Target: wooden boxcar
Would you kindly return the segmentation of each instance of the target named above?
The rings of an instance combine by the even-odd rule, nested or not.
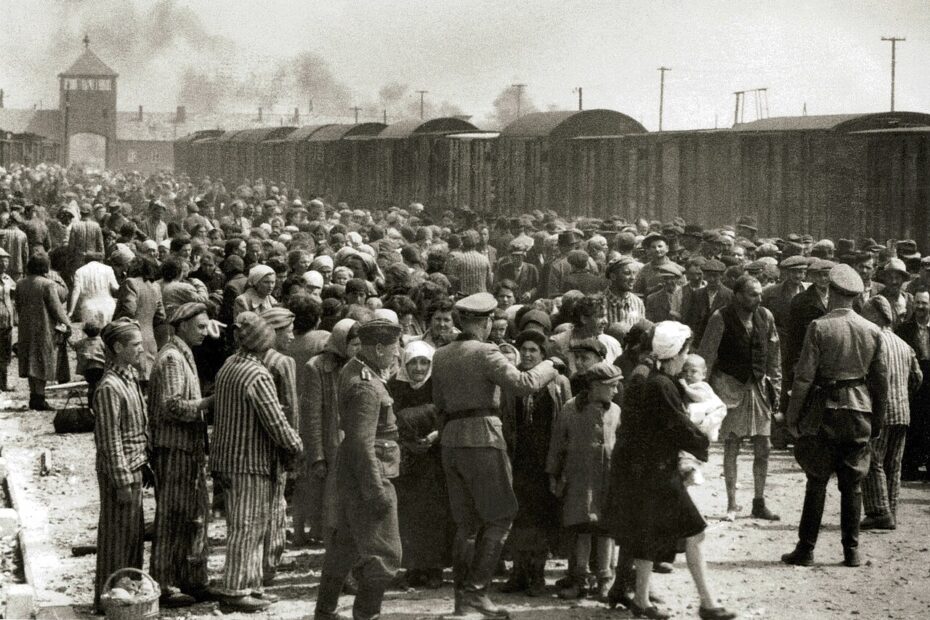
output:
[[[225,132],[217,129],[197,131],[177,139],[174,143],[174,168],[187,174],[192,178],[202,177],[204,173],[203,150],[200,145],[206,139],[219,137]]]
[[[279,140],[280,146],[274,143],[279,141],[269,141],[270,144],[275,144],[277,158],[276,171],[276,180],[284,184],[289,188],[297,187],[297,170],[299,166],[298,157],[298,144],[305,140],[311,135],[326,125],[320,124],[299,127]]]
[[[294,131],[295,127],[289,126],[280,126],[278,127],[267,127],[244,130],[232,138],[230,142],[235,144],[237,180],[264,178],[266,172],[273,172],[272,154],[262,147],[265,141],[279,139]]]
[[[451,204],[448,181],[449,153],[447,135],[480,130],[468,121],[453,116],[426,120],[409,120],[390,125],[371,140],[371,144],[366,146],[374,149],[375,167],[357,165],[356,169],[363,173],[371,174],[370,185],[373,189],[372,200],[378,206],[403,205],[413,201],[425,203],[437,208],[446,208]]]
[[[601,136],[646,133],[645,129],[639,122],[621,113],[609,110],[585,110],[587,111],[542,112],[527,114],[505,127],[498,138],[495,152],[496,212],[501,213],[523,213],[536,209],[569,212],[569,190],[574,172],[568,160],[570,152],[570,140],[582,136]]]
[[[496,206],[495,193],[494,155],[499,132],[470,132],[447,135],[433,147],[446,150],[443,158],[448,164],[443,172],[445,176],[443,183],[446,193],[447,206],[454,208],[470,207],[478,211],[492,211]]]
[[[322,127],[297,145],[297,185],[304,197],[321,197],[330,202],[345,201],[357,206],[371,195],[367,193],[366,177],[366,166],[358,168],[358,160],[354,154],[358,141],[376,135],[386,127],[384,123],[371,122],[354,125],[335,124]]]
[[[762,233],[772,235],[793,232],[856,238],[866,234],[877,237],[929,239],[926,224],[930,181],[930,115],[907,113],[771,118],[716,131],[669,132],[611,137],[571,139],[569,159],[570,178],[568,212],[584,215],[638,217],[667,221],[677,215],[712,227],[734,222],[740,214],[756,215]]]

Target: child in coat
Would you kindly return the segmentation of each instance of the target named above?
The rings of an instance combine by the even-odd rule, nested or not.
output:
[[[596,549],[596,593],[599,598],[605,598],[613,578],[611,565],[614,552],[613,540],[601,526],[609,481],[610,461],[620,420],[620,407],[613,402],[622,373],[615,365],[602,361],[588,369],[583,375],[585,387],[579,395],[566,403],[553,429],[546,471],[550,477],[550,487],[554,495],[562,500],[562,526],[576,534],[573,555],[574,572],[569,586],[560,591],[560,598],[578,598],[588,593],[590,576],[587,571],[592,558],[592,548]]]

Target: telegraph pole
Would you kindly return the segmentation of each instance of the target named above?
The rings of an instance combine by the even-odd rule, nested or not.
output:
[[[428,93],[428,91],[424,90],[415,91],[420,94],[420,119],[422,120],[424,117],[424,95]]]
[[[581,111],[583,110],[583,87],[580,86],[575,89],[577,91],[578,95],[578,110]]]
[[[356,106],[349,109],[354,111],[355,120],[355,124],[358,124],[359,111],[363,108]]]
[[[881,40],[884,41],[891,42],[892,47],[891,64],[891,111],[895,111],[895,80],[896,58],[896,43],[906,41],[906,38],[893,36],[891,37],[882,37]]]
[[[671,68],[662,66],[657,69],[660,71],[660,90],[659,113],[659,122],[658,129],[661,133],[663,125],[664,101],[664,81],[665,73],[671,70]]]
[[[517,118],[521,117],[521,111],[522,95],[523,89],[528,85],[524,84],[512,84],[511,86],[516,89],[517,101]]]

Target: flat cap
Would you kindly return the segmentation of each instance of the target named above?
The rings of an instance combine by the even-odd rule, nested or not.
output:
[[[797,243],[801,243],[802,241],[802,236],[797,233],[789,233],[786,238],[787,242]]]
[[[904,261],[899,258],[891,258],[882,268],[882,272],[888,273],[886,272],[896,271],[901,273],[905,275],[905,277],[909,277],[909,275]]]
[[[800,242],[806,244],[810,244],[814,242],[814,239],[812,235],[808,234],[805,234],[800,236]]]
[[[283,307],[273,307],[263,311],[260,315],[273,330],[281,329],[293,323],[295,316],[293,312]]]
[[[606,267],[606,275],[609,276],[613,270],[621,267],[634,264],[637,261],[633,258],[625,255],[621,255],[608,263]]]
[[[658,267],[658,271],[660,276],[665,277],[680,277],[683,275],[683,271],[679,265],[675,263],[670,261]]]
[[[570,341],[569,348],[570,352],[579,352],[588,351],[594,353],[603,359],[606,355],[606,346],[599,340],[595,337],[579,339]]]
[[[863,310],[863,315],[869,318],[869,312],[874,312],[883,317],[886,323],[892,324],[894,320],[892,308],[890,303],[886,297],[882,295],[876,295],[868,299]]]
[[[917,244],[914,240],[902,240],[897,242],[896,247],[898,256],[904,258],[916,255],[919,255]]]
[[[703,227],[699,225],[695,224],[688,224],[684,226],[683,233],[684,236],[694,237],[699,239],[702,238],[703,232]]]
[[[518,236],[509,242],[509,249],[510,253],[526,253],[532,247],[533,243],[531,238],[524,236]]]
[[[719,260],[715,259],[711,259],[706,262],[702,267],[702,271],[707,272],[713,272],[722,273],[726,271],[726,265]]]
[[[198,302],[187,302],[175,307],[171,313],[168,321],[172,326],[208,311],[205,304]]]
[[[804,256],[798,255],[794,255],[783,260],[778,266],[783,269],[804,268],[808,268],[808,260]]]
[[[497,300],[491,293],[475,293],[464,298],[455,303],[455,308],[462,317],[483,317],[490,316],[497,306]]]
[[[616,384],[623,378],[622,370],[613,364],[603,361],[596,364],[586,371],[581,377],[588,383],[595,383]]]
[[[808,266],[808,272],[828,271],[832,270],[837,264],[832,261],[820,258],[813,258],[810,262]]]
[[[761,273],[764,270],[766,263],[760,260],[756,260],[746,265],[745,269],[747,273],[754,275]]]
[[[862,280],[858,273],[851,266],[844,264],[835,265],[830,269],[829,276],[830,286],[842,293],[848,296],[860,295],[864,290],[864,285]]]
[[[385,318],[374,318],[359,325],[358,333],[361,343],[369,345],[374,344],[390,344],[396,342],[400,337],[402,329],[398,323]]]
[[[549,332],[551,329],[551,320],[548,314],[541,310],[533,309],[524,313],[520,318],[518,328],[521,332],[528,327],[526,326],[531,323],[536,323],[543,327],[545,332]]]
[[[722,236],[719,232],[712,230],[708,231],[704,231],[702,235],[702,240],[707,243],[722,243]]]
[[[753,231],[757,231],[758,229],[755,217],[745,215],[740,217],[737,221],[737,226],[745,228]]]

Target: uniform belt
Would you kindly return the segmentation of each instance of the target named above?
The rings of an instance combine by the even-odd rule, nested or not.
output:
[[[472,418],[485,417],[495,417],[499,416],[499,412],[495,409],[485,408],[477,408],[475,409],[469,409],[445,413],[445,419],[446,423],[453,421]]]

